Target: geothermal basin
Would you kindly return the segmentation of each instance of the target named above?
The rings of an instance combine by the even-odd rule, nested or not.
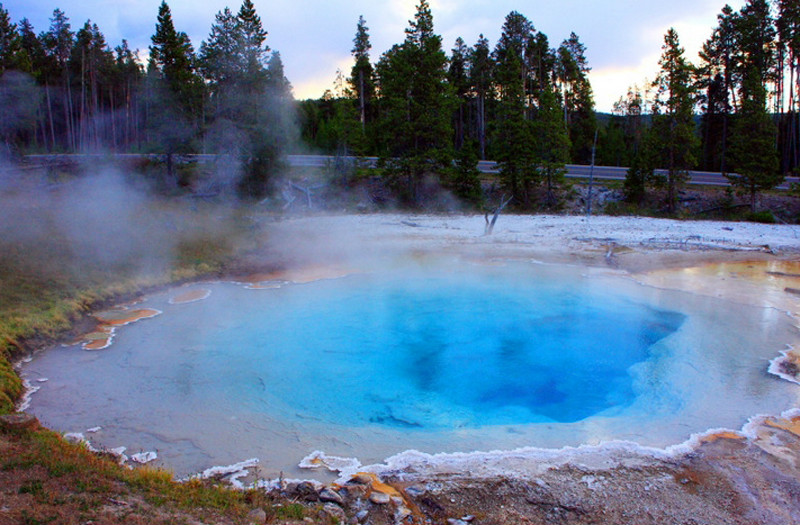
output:
[[[796,339],[797,330],[785,310],[641,283],[624,272],[566,264],[545,264],[521,258],[477,258],[427,253],[424,257],[392,257],[380,263],[319,272],[312,278],[294,279],[285,275],[263,276],[248,283],[220,282],[196,284],[151,295],[131,310],[159,313],[115,330],[112,339],[90,351],[80,344],[43,351],[24,367],[23,376],[40,389],[31,397],[29,410],[53,430],[85,433],[94,446],[127,448],[127,454],[157,450],[159,463],[182,477],[211,467],[259,457],[263,477],[325,477],[297,467],[314,450],[371,464],[410,449],[431,453],[568,447],[623,441],[642,447],[667,447],[714,428],[740,429],[755,414],[774,414],[798,406],[799,387],[768,372],[769,362]]]

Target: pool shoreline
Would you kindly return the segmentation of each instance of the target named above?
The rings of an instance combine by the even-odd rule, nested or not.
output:
[[[398,237],[421,258],[446,248],[467,255],[476,255],[485,260],[508,258],[544,260],[548,262],[586,265],[631,275],[636,275],[659,269],[674,270],[705,264],[751,261],[797,260],[800,246],[784,245],[766,248],[761,245],[750,243],[728,246],[718,243],[686,243],[682,233],[671,240],[666,237],[657,243],[615,238],[610,235],[597,235],[576,240],[574,236],[559,246],[554,246],[550,238],[547,242],[531,243],[520,239],[520,233],[501,229],[504,217],[500,217],[496,238],[481,238],[472,233],[468,236],[456,234],[453,239],[437,235],[418,235],[420,228],[406,226],[401,222],[392,224],[391,236],[378,239],[381,244],[390,242]],[[691,456],[725,443],[724,447],[735,448],[740,435],[747,441],[740,449],[753,452],[754,448],[780,456],[781,452],[767,443],[763,449],[758,442],[759,438],[777,429],[794,436],[787,448],[800,454],[800,436],[791,432],[800,418],[800,414],[793,412],[777,416],[754,415],[742,429],[733,429],[733,434],[698,436],[669,448],[685,446],[691,441],[695,445],[672,456],[656,458],[653,465],[640,464],[641,468],[662,468],[666,462],[672,467],[694,461]],[[482,473],[474,468],[466,467],[461,469],[446,461],[427,473],[422,466],[432,465],[431,455],[424,456],[402,453],[392,457],[387,465],[377,465],[371,470],[383,478],[406,484],[427,479],[446,479],[454,482],[452,491],[457,492],[479,480],[494,479],[502,475],[503,470]],[[278,267],[290,272],[291,266],[315,258],[315,253],[304,253],[269,261],[260,258],[264,252],[247,255],[230,274],[198,277],[182,283],[237,280],[246,275]],[[634,461],[639,454],[635,454],[611,466],[600,461],[595,467],[581,468],[586,471],[580,478],[629,466],[625,461]],[[172,289],[177,285],[165,284],[128,296],[136,297]],[[319,234],[319,222],[305,218],[300,220],[301,226]],[[583,465],[584,457],[576,462],[566,461],[553,468],[569,470]],[[426,220],[443,223],[467,220],[426,216]],[[519,453],[504,451],[513,460],[520,460]],[[297,232],[291,221],[285,221],[289,232]],[[338,253],[345,262],[352,253]],[[114,300],[103,301],[104,306],[116,304]],[[485,456],[475,458],[478,463],[487,461]],[[544,475],[539,469],[531,478]],[[424,221],[418,217],[414,217],[415,225]],[[527,478],[511,475],[518,481]],[[465,243],[464,238],[479,241]],[[556,455],[559,450],[546,449]],[[411,460],[402,465],[402,459]]]

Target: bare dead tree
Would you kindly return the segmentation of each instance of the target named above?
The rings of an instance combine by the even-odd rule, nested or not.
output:
[[[486,222],[484,235],[486,236],[491,235],[496,222],[499,216],[502,211],[510,202],[513,198],[513,196],[507,198],[504,194],[500,200],[500,204],[493,210],[486,211],[485,216],[485,220]],[[488,217],[490,213],[494,214],[491,220]]]

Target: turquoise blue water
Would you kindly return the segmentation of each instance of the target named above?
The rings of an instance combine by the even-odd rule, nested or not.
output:
[[[221,373],[210,389],[222,392],[235,383],[240,396],[255,401],[263,389],[306,416],[345,425],[375,424],[414,429],[425,429],[550,421],[574,422],[610,408],[628,405],[635,397],[629,367],[647,358],[651,345],[677,330],[685,317],[679,313],[660,310],[612,294],[586,290],[566,281],[518,281],[510,272],[480,270],[469,280],[448,274],[391,276],[357,275],[340,279],[288,287],[256,296],[234,326],[213,332],[203,343],[209,349],[227,349],[214,364]]]
[[[511,449],[526,446],[557,447],[622,439],[652,446],[666,446],[713,427],[739,428],[751,415],[787,409],[796,397],[795,385],[766,375],[766,366],[797,332],[785,314],[686,293],[657,290],[622,277],[575,268],[516,263],[494,267],[447,261],[357,274],[342,278],[254,291],[233,283],[194,284],[212,290],[209,299],[187,304],[169,304],[169,299],[187,290],[172,290],[150,297],[140,306],[161,309],[164,314],[121,328],[109,349],[90,353],[77,346],[44,351],[25,367],[24,375],[42,389],[33,396],[30,410],[52,429],[73,432],[102,427],[88,437],[98,446],[127,446],[129,451],[157,450],[162,464],[182,475],[259,456],[266,475],[309,476],[295,468],[300,459],[314,450],[374,462],[411,448],[429,452]]]

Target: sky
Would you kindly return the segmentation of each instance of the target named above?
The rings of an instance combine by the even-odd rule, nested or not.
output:
[[[655,77],[665,32],[672,26],[676,29],[690,61],[697,62],[697,53],[716,25],[716,18],[726,0],[619,0],[430,0],[435,31],[442,36],[444,49],[449,54],[458,36],[472,46],[483,33],[494,48],[506,15],[515,10],[526,16],[538,30],[548,36],[551,47],[556,47],[574,31],[586,47],[597,111],[610,111],[614,103],[633,85]],[[352,65],[351,49],[359,15],[364,15],[373,46],[370,58],[376,63],[381,54],[405,39],[404,30],[416,11],[417,0],[253,0],[268,35],[267,44],[280,53],[296,99],[319,98],[326,89],[333,89],[337,70],[348,74]],[[29,18],[37,33],[48,29],[54,8],[60,8],[69,18],[75,31],[88,19],[97,24],[113,48],[126,38],[131,48],[140,50],[140,57],[146,57],[161,0],[0,0],[14,22]],[[237,0],[170,0],[169,4],[177,30],[187,32],[196,50],[208,36],[215,14],[228,5],[235,13],[241,4]],[[734,9],[739,10],[746,0],[727,0]]]

